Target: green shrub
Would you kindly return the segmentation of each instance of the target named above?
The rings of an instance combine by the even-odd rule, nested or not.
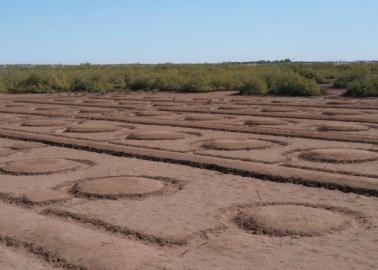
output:
[[[95,87],[94,83],[87,79],[77,77],[73,79],[71,83],[70,89],[75,92],[88,92],[93,91],[93,90]]]
[[[26,78],[22,79],[16,83],[14,88],[10,89],[12,93],[21,93],[25,92],[30,93],[39,93],[50,92],[52,89],[47,78],[45,78],[37,74],[33,73],[29,74]]]
[[[361,97],[371,97],[373,96],[378,97],[378,76],[365,76],[365,77],[355,80],[351,82],[347,85],[347,90],[345,94],[346,96]]]
[[[239,93],[242,95],[263,95],[267,94],[269,90],[268,87],[267,83],[261,78],[256,78],[258,77],[254,78],[251,78],[243,82],[239,89]]]
[[[302,77],[297,74],[289,73],[282,73],[278,74],[274,74],[267,78],[268,85],[269,89],[269,93],[275,95],[301,96],[308,96],[321,95],[322,91],[318,85],[314,81]]]
[[[367,65],[352,65],[335,80],[334,85],[336,87],[341,88],[345,88],[349,85],[348,84],[355,80],[358,80],[363,78],[371,73],[371,68]]]

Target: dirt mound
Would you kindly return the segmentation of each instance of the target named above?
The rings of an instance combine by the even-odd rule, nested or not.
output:
[[[250,139],[248,140],[242,140],[226,139],[222,139],[220,140],[216,140],[202,144],[202,147],[215,150],[247,150],[262,149],[267,148],[272,146],[272,143],[267,141]]]
[[[256,118],[249,120],[245,121],[245,123],[244,124],[248,126],[268,125],[283,125],[287,124],[287,122],[282,120],[271,118]]]
[[[117,131],[121,129],[121,127],[108,123],[102,122],[85,122],[87,123],[83,123],[66,128],[66,132],[77,133],[93,133],[108,132],[112,132]]]
[[[41,143],[35,142],[27,142],[22,141],[15,143],[8,147],[14,150],[29,150],[39,148],[45,147],[46,145]]]
[[[31,127],[40,127],[57,126],[61,126],[66,125],[66,123],[65,121],[57,120],[43,119],[40,119],[36,120],[30,120],[23,123],[22,122],[22,126]]]
[[[253,234],[265,234],[275,236],[318,236],[327,233],[344,230],[350,223],[350,219],[346,216],[338,212],[325,209],[324,208],[300,205],[280,204],[272,205],[261,206],[243,211],[234,219],[237,225]]]
[[[348,124],[337,124],[329,125],[325,124],[325,125],[318,126],[317,129],[319,131],[361,131],[368,130],[369,128],[365,126]]]
[[[166,131],[146,131],[144,132],[135,132],[126,137],[128,138],[126,139],[139,140],[170,140],[183,139],[187,136],[186,135],[185,133],[174,132]]]
[[[21,175],[35,175],[50,174],[54,173],[67,171],[74,170],[80,167],[81,163],[72,160],[64,159],[42,159],[35,158],[31,159],[21,160],[11,162],[4,164],[0,167],[3,172],[12,174]]]
[[[327,149],[315,149],[304,152],[299,155],[300,158],[311,161],[325,162],[334,163],[359,163],[373,161],[378,160],[378,153],[366,150],[355,149],[333,148]]]
[[[260,111],[263,112],[293,112],[298,110],[292,108],[278,107],[268,107],[270,108],[265,108]]]
[[[88,181],[82,182],[75,185],[72,190],[74,194],[81,196],[89,197],[108,198],[124,197],[135,196],[141,196],[158,192],[163,189],[165,185],[164,182],[155,179],[140,177],[121,176],[119,177],[113,177],[99,178]]]
[[[223,117],[216,115],[192,115],[184,118],[184,120],[191,121],[204,121],[219,120],[223,119]]]
[[[13,153],[13,151],[11,149],[7,148],[0,148],[0,157],[4,157],[9,155]]]

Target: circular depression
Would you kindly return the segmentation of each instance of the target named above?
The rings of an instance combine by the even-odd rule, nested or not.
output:
[[[31,159],[26,159],[22,160],[14,161],[1,165],[1,170],[6,173],[20,175],[35,175],[52,174],[62,172],[75,170],[81,167],[83,163],[74,160],[57,158],[55,159],[33,158]]]
[[[304,160],[320,162],[337,163],[360,163],[374,161],[378,160],[378,153],[372,151],[359,149],[339,148],[326,148],[324,149],[314,149],[305,151],[299,154],[299,157]]]
[[[271,118],[253,118],[255,119],[246,120],[244,124],[248,126],[252,126],[269,125],[286,125],[287,123],[288,122],[279,119]]]
[[[365,131],[369,129],[367,126],[358,125],[346,124],[332,124],[334,125],[327,124],[329,125],[324,124],[326,125],[321,125],[316,128],[319,131],[339,131],[343,132],[354,131]]]
[[[42,119],[38,119],[36,120],[32,120],[26,121],[22,123],[22,126],[31,127],[42,127],[57,126],[61,126],[66,125],[66,122],[59,120],[52,120]]]
[[[162,181],[156,179],[136,176],[120,176],[118,177],[110,177],[98,178],[87,181],[81,182],[77,184],[72,188],[72,192],[77,195],[87,197],[107,198],[130,197],[139,197],[159,193],[165,188],[166,184]]]
[[[46,147],[46,145],[42,143],[35,142],[31,142],[22,141],[15,143],[8,147],[14,150],[22,151],[23,150],[30,150],[38,148]]]
[[[241,228],[253,234],[264,234],[274,236],[319,236],[323,234],[334,232],[341,231],[348,227],[351,222],[351,218],[343,213],[338,211],[316,206],[285,204],[276,204],[270,205],[258,206],[254,208],[241,211],[234,219],[234,222]]]
[[[85,123],[78,124],[67,128],[65,132],[78,133],[91,133],[110,132],[118,131],[122,128],[120,127],[109,123],[99,122],[87,122]]]
[[[127,136],[127,139],[136,140],[174,140],[183,139],[187,137],[188,136],[184,133],[167,131],[143,131],[141,132],[134,132]]]
[[[227,139],[218,139],[220,140],[215,140],[208,142],[203,143],[202,146],[203,148],[215,150],[224,150],[222,151],[229,150],[250,150],[263,149],[271,147],[273,145],[271,142],[262,140],[249,139],[245,140]]]

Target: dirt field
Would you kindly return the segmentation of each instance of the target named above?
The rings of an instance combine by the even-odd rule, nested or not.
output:
[[[334,95],[312,98],[260,97],[240,97],[228,92],[206,94],[142,93],[76,96],[62,95],[0,95],[0,270],[91,269],[101,270],[150,269],[188,270],[203,269],[249,269],[253,270],[294,269],[378,269],[378,99],[348,99]]]

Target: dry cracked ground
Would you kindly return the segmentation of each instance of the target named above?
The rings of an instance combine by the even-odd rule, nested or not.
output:
[[[97,270],[154,269],[258,269],[378,269],[378,99],[354,99],[332,96],[309,98],[239,97],[230,92],[206,94],[146,93],[141,92],[104,95],[1,95],[0,101],[0,270],[93,269]]]

